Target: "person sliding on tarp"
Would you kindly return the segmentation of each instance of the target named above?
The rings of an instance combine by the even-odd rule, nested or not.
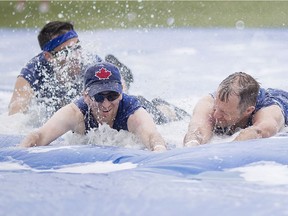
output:
[[[260,88],[260,85],[253,77],[246,73],[242,72],[237,72],[230,75],[221,82],[216,92],[206,96],[197,103],[194,109],[188,129],[188,131],[184,139],[184,146],[193,146],[209,142],[213,135],[213,133],[231,135],[240,130],[240,132],[234,140],[237,141],[271,137],[281,130],[284,126],[288,124],[288,92],[282,90],[269,88],[267,89]]]
[[[124,94],[120,74],[118,68],[110,63],[103,62],[88,67],[84,77],[85,89],[82,97],[67,105],[58,110],[41,128],[36,131],[29,134],[22,142],[20,146],[24,147],[39,146],[47,145],[60,136],[69,131],[72,131],[79,134],[84,134],[91,130],[99,127],[99,125],[106,124],[112,128],[118,130],[126,130],[138,136],[142,142],[149,149],[155,151],[162,151],[166,150],[166,143],[158,131],[152,118],[148,113],[141,105],[137,97],[131,96]]]

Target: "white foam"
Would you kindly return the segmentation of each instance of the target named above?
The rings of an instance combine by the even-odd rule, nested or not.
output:
[[[85,136],[73,133],[68,133],[63,136],[66,144],[72,145],[87,144],[96,144],[100,146],[113,146],[129,148],[138,149],[144,149],[145,147],[135,135],[127,131],[122,130],[120,131],[115,130],[109,127],[108,125],[104,124],[105,125],[100,125],[96,130],[92,130],[87,133],[89,134],[85,135]]]
[[[0,162],[0,171],[13,171],[20,170],[18,171],[23,170],[30,170],[32,169],[28,166],[23,165],[18,163],[10,162]]]
[[[137,165],[132,163],[126,162],[128,163],[114,164],[113,165],[112,161],[109,161],[107,162],[98,162],[92,163],[76,164],[71,166],[67,166],[60,169],[54,170],[55,172],[68,173],[80,173],[84,174],[91,173],[106,173],[118,171],[123,170],[132,169],[137,167]]]
[[[86,163],[67,165],[61,167],[61,168],[57,169],[53,168],[54,169],[34,169],[25,164],[21,164],[16,162],[0,162],[0,171],[24,171],[22,170],[37,172],[50,172],[67,173],[92,174],[103,173],[107,173],[124,170],[136,168],[137,164],[130,163],[130,162],[118,164],[114,164],[112,161],[108,161],[104,162],[98,161],[99,162]]]
[[[0,115],[0,123],[1,121],[0,128],[0,133],[5,134],[25,134],[31,131],[33,128],[28,122],[30,121],[29,116],[22,114],[19,113],[11,116],[8,116],[8,113],[5,113]]]
[[[229,172],[240,172],[240,176],[244,178],[246,181],[260,184],[271,185],[287,185],[288,183],[288,165],[278,164],[280,163],[266,161],[262,161],[262,162],[253,163],[247,166],[230,169]]]
[[[56,150],[63,149],[73,149],[71,148],[75,149],[75,146],[71,147],[73,146],[67,146],[65,145],[59,146],[59,144],[56,146],[52,146],[48,148],[42,147],[35,147],[27,148],[27,150],[31,153],[44,153]]]

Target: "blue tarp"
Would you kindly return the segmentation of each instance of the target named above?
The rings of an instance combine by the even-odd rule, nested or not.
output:
[[[211,144],[190,148],[173,149],[163,153],[159,153],[115,147],[104,147],[95,145],[55,146],[38,147],[31,149],[21,149],[14,146],[22,137],[2,135],[0,141],[0,163],[15,163],[19,164],[32,169],[8,169],[0,171],[1,190],[0,205],[0,215],[118,215],[189,215],[193,214],[210,215],[285,215],[288,211],[288,185],[277,185],[269,186],[248,182],[235,173],[226,172],[227,169],[244,166],[258,161],[272,161],[284,165],[288,165],[288,137],[280,137],[242,142]],[[122,164],[128,162],[138,165],[134,168],[107,173],[61,173],[56,171],[68,165],[111,161],[115,164]]]

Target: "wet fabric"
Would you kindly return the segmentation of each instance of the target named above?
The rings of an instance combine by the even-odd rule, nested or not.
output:
[[[266,107],[273,105],[278,105],[281,109],[285,119],[285,124],[288,125],[288,92],[284,91],[284,90],[269,88],[266,90],[262,88],[261,88],[257,99],[256,108],[254,112],[254,113],[261,109],[261,108]],[[252,122],[249,123],[252,124]]]
[[[122,96],[123,96],[121,101],[120,101],[116,117],[112,128],[118,130],[116,131],[123,130],[127,130],[128,132],[128,124],[127,126],[128,119],[135,111],[141,107],[139,100],[136,97],[127,95],[123,93]],[[85,131],[87,132],[92,129],[94,128],[98,128],[99,126],[98,122],[94,118],[91,111],[88,106],[84,101],[84,97],[82,97],[75,101],[74,102],[75,104],[80,110],[83,113],[85,122]]]
[[[35,93],[36,103],[44,105],[47,109],[47,116],[50,116],[59,109],[65,105],[71,102],[73,99],[81,94],[83,89],[83,77],[86,65],[82,65],[81,71],[79,75],[73,77],[69,77],[69,81],[64,82],[57,77],[56,71],[51,63],[46,60],[42,52],[30,60],[26,65],[21,71],[19,76],[23,77],[28,82]],[[98,62],[102,60],[97,56],[93,56],[92,61]],[[64,73],[64,70],[59,72]]]

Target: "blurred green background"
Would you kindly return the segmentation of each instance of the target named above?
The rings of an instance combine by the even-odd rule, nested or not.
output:
[[[17,28],[39,28],[49,21],[54,20],[58,20],[73,21],[77,29],[122,28],[152,28],[163,27],[167,28],[184,27],[211,27],[246,28],[255,27],[257,28],[268,27],[286,28],[288,24],[288,2],[284,1],[146,1],[142,0],[134,1],[98,1],[0,1],[0,27]]]

